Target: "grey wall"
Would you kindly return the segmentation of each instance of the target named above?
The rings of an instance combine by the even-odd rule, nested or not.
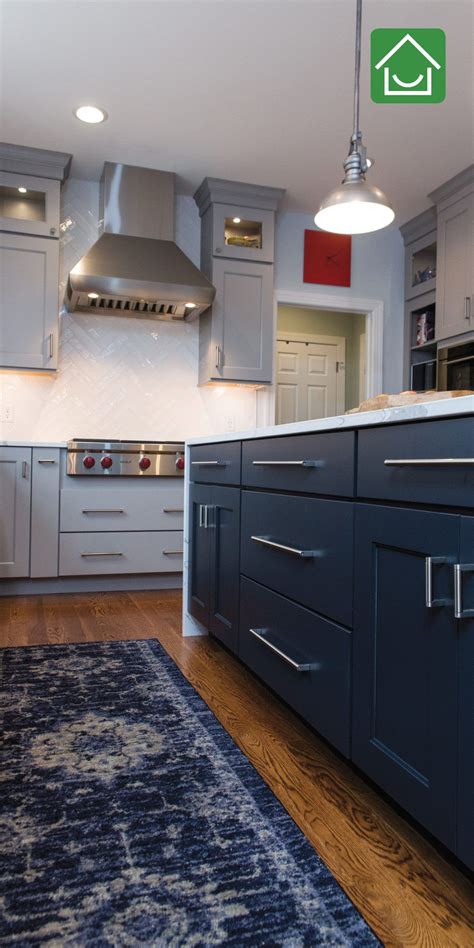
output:
[[[359,393],[360,374],[359,370],[361,337],[365,330],[365,317],[360,314],[347,313],[278,305],[278,332],[306,333],[329,336],[337,336],[346,340],[345,395],[345,406],[346,410],[357,406],[360,402]]]

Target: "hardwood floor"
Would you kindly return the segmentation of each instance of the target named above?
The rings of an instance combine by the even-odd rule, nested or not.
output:
[[[384,944],[388,946],[457,946],[468,948],[474,944],[474,910],[472,886],[462,872],[442,855],[240,664],[210,638],[181,638],[181,598],[179,590],[146,592],[82,594],[0,598],[0,647],[149,637],[158,639],[275,793]]]

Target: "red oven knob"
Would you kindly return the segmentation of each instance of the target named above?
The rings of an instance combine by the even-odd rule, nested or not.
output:
[[[101,465],[103,469],[108,469],[112,467],[113,462],[112,458],[108,456],[104,456],[101,460]]]
[[[151,464],[151,460],[147,457],[142,457],[139,462],[139,466],[142,471],[144,471],[150,468]]]
[[[183,470],[185,466],[185,464],[184,457],[178,457],[176,461],[176,468],[179,470]]]
[[[83,459],[83,466],[87,469],[92,469],[95,465],[95,458],[91,456],[85,456]]]

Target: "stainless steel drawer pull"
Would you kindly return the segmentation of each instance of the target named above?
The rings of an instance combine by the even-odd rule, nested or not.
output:
[[[314,558],[321,555],[321,551],[313,550],[303,550],[273,541],[266,537],[257,536],[251,535],[251,540],[267,547],[291,554],[300,558],[307,559]]]
[[[454,564],[454,615],[456,619],[461,619],[470,617],[474,617],[474,608],[470,609],[463,609],[462,600],[462,573],[474,573],[474,563],[469,564]]]
[[[163,550],[163,555],[170,556],[182,556],[183,554],[183,550]]]
[[[292,667],[296,672],[307,672],[311,670],[313,666],[308,663],[302,664],[297,662],[270,642],[266,637],[267,629],[256,629],[250,628],[249,632],[261,642],[275,654]]]
[[[469,296],[466,296],[464,302],[464,313],[465,319],[469,321],[471,316],[471,300]]]
[[[449,563],[449,559],[446,557],[435,557],[427,556],[425,559],[425,603],[427,608],[435,608],[452,604],[452,599],[433,599],[433,565],[440,565]]]
[[[111,552],[81,552],[81,557],[120,557],[124,555],[122,552],[109,551]]]
[[[214,460],[207,460],[203,461],[192,461],[191,464],[195,466],[206,467],[213,467],[217,466],[224,467],[226,466],[226,462],[222,461]]]
[[[55,459],[50,459],[44,458],[46,459],[38,459],[37,463],[40,464],[54,464],[56,463]]]
[[[171,507],[167,508],[163,508],[163,513],[169,514],[174,513],[184,513],[184,508],[174,507]]]
[[[21,470],[22,472],[22,478],[27,478],[28,469],[28,465],[27,461],[23,461]]]
[[[256,460],[252,461],[253,466],[295,466],[311,468],[324,466],[324,462],[318,460],[304,459],[302,460]]]
[[[474,458],[432,458],[428,459],[384,459],[384,466],[403,466],[454,465],[474,465]]]
[[[123,514],[125,510],[118,508],[89,508],[87,509],[83,509],[82,512],[84,514]]]
[[[54,337],[53,333],[50,333],[48,338],[49,346],[49,358],[52,359],[54,354]]]

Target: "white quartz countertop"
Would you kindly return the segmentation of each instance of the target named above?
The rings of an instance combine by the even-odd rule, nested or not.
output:
[[[323,431],[350,429],[369,426],[448,417],[474,414],[474,395],[455,398],[440,399],[435,401],[389,408],[374,411],[349,414],[282,425],[276,425],[238,432],[226,432],[209,436],[197,437],[186,440],[186,445],[190,445],[233,441]]]
[[[0,440],[0,447],[20,447],[43,448],[67,448],[67,442],[56,442],[48,441],[44,442],[40,441],[16,440]]]

